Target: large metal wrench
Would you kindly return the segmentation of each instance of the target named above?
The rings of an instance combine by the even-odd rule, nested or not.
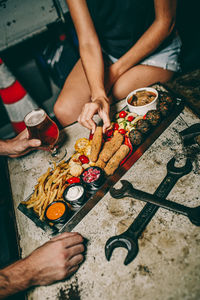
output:
[[[150,203],[169,210],[172,211],[176,212],[185,216],[189,219],[191,223],[197,226],[200,226],[200,206],[194,207],[188,207],[184,205],[165,199],[167,198],[162,198],[154,194],[154,195],[134,188],[132,184],[126,180],[121,180],[122,186],[120,189],[111,188],[110,193],[113,198],[120,199],[126,197],[132,197],[139,200]]]
[[[146,227],[153,217],[158,210],[159,206],[149,203],[148,202],[141,211],[134,221],[125,232],[120,235],[114,236],[108,239],[105,246],[105,255],[108,261],[110,260],[112,253],[115,248],[122,247],[126,248],[129,251],[124,261],[125,265],[129,264],[137,255],[139,250],[138,243],[138,239],[141,235]],[[191,161],[187,158],[185,166],[179,168],[175,167],[174,162],[175,164],[175,158],[172,158],[167,165],[167,174],[157,189],[154,194],[159,197],[163,198],[167,197],[167,196],[174,186],[179,179],[190,172],[192,169],[192,165]]]

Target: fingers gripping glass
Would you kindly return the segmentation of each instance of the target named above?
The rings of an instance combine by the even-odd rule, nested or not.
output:
[[[29,133],[29,138],[32,139],[38,139],[41,141],[41,145],[39,149],[45,150],[50,152],[53,160],[59,160],[63,158],[66,154],[66,148],[65,151],[58,149],[58,145],[59,135],[60,135],[59,130],[56,124],[46,113],[43,109],[35,109],[29,113],[25,116],[24,121]]]

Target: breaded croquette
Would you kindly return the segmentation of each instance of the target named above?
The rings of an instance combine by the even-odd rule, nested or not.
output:
[[[106,163],[100,159],[99,158],[95,164],[95,166],[100,167],[102,169],[104,169],[106,165]]]
[[[122,145],[124,138],[124,136],[118,132],[111,138],[111,140],[106,142],[103,147],[102,151],[100,152],[99,159],[100,159],[105,162],[107,162],[120,147]]]
[[[103,132],[102,127],[98,126],[97,126],[95,131],[94,134],[92,141],[91,148],[90,159],[92,162],[96,162],[98,158],[99,153],[101,149],[103,137]]]
[[[108,162],[104,170],[107,176],[112,175],[118,167],[120,163],[126,156],[129,152],[130,149],[129,148],[127,145],[124,144],[120,146],[120,147],[110,160]]]

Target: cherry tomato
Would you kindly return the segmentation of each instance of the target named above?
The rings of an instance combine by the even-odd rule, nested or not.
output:
[[[125,111],[121,111],[119,114],[120,119],[121,118],[125,118],[127,114],[127,112]]]
[[[127,119],[129,122],[133,121],[134,117],[132,116],[128,116]]]
[[[88,157],[84,155],[80,155],[79,158],[80,162],[83,164],[88,164],[89,162],[89,161]]]
[[[113,135],[114,129],[110,129],[105,132],[105,133],[107,137],[111,137]]]
[[[119,129],[119,131],[118,132],[122,134],[125,134],[126,132],[126,130],[124,129]]]
[[[67,181],[69,184],[78,183],[80,182],[80,178],[76,177],[72,177],[67,180]]]
[[[119,126],[118,122],[117,124],[116,122],[114,125],[114,130],[118,130]]]
[[[143,119],[146,119],[146,113],[143,117]]]

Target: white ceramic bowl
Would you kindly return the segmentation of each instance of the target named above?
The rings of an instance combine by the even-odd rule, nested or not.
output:
[[[156,109],[156,107],[158,100],[158,91],[156,89],[149,87],[143,87],[145,88],[140,88],[135,90],[128,94],[128,96],[126,98],[126,105],[127,105],[130,112],[134,112],[138,114],[139,115],[143,116],[144,115],[150,110]],[[141,106],[135,106],[128,103],[129,98],[136,94],[136,92],[140,91],[144,91],[145,90],[154,93],[156,95],[155,99],[151,102],[145,105]]]

